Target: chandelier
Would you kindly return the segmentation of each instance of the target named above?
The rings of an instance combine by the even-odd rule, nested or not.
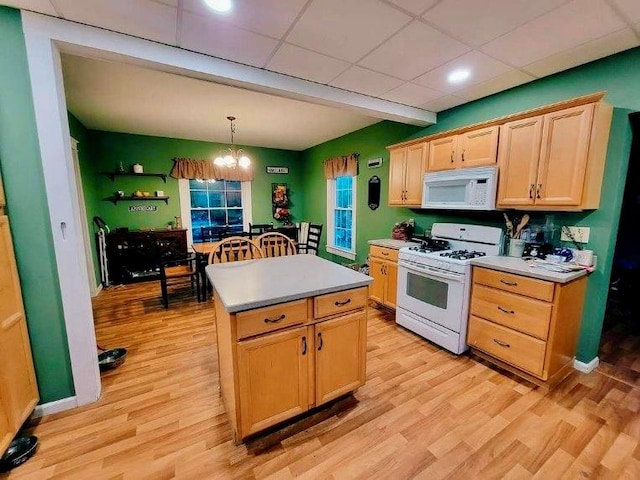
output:
[[[251,162],[248,156],[245,155],[242,149],[235,147],[233,138],[236,128],[234,122],[237,117],[229,116],[225,117],[230,121],[231,141],[231,145],[228,149],[224,151],[222,155],[215,158],[214,163],[215,165],[233,168],[239,166],[246,169],[250,166]]]

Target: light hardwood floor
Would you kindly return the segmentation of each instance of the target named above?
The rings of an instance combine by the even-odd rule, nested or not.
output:
[[[294,428],[234,447],[218,387],[213,310],[211,302],[198,305],[193,297],[171,295],[169,310],[161,308],[159,283],[147,283],[113,289],[101,293],[94,303],[97,337],[103,347],[125,346],[130,352],[124,366],[103,375],[103,397],[94,405],[47,417],[31,429],[40,439],[40,450],[30,461],[8,474],[9,479],[36,479],[59,478],[98,479],[191,478],[195,479],[258,478],[466,479],[477,478],[640,478],[640,389],[597,372],[587,375],[575,372],[554,391],[545,395],[530,385],[498,371],[477,359],[449,354],[394,324],[390,314],[371,308],[369,317],[367,383],[355,395],[357,402],[346,401],[344,410],[331,412],[324,421],[296,432]]]

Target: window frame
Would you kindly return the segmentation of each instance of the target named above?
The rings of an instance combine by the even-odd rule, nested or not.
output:
[[[356,230],[357,184],[357,177],[352,175],[352,205],[351,209],[352,215],[351,235],[352,241],[352,248],[349,250],[335,246],[334,242],[335,234],[335,225],[334,220],[336,200],[336,179],[326,179],[326,186],[327,199],[326,210],[327,237],[326,252],[333,254],[352,260],[356,259]]]
[[[180,207],[180,211],[182,222],[182,227],[187,229],[187,243],[190,249],[193,242],[193,231],[191,221],[191,201],[189,179],[178,179]],[[243,211],[243,230],[248,232],[250,223],[253,223],[252,218],[252,206],[251,183],[250,181],[241,182],[241,199]]]

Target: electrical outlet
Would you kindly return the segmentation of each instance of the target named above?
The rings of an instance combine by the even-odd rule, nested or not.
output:
[[[560,240],[569,242],[573,240],[566,234],[565,230],[569,229],[574,238],[576,242],[581,243],[588,243],[590,234],[590,228],[588,227],[566,226],[561,229],[561,236]]]

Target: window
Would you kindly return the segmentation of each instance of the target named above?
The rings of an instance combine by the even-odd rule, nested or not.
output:
[[[328,227],[327,246],[327,251],[350,259],[355,259],[355,224],[356,184],[355,177],[345,176],[327,180],[327,223]]]
[[[188,235],[190,243],[202,241],[200,227],[207,226],[223,226],[230,227],[232,231],[239,231],[248,230],[248,225],[251,220],[250,182],[228,181],[222,180],[214,181],[192,180],[179,180],[182,221],[185,228],[189,229]]]

